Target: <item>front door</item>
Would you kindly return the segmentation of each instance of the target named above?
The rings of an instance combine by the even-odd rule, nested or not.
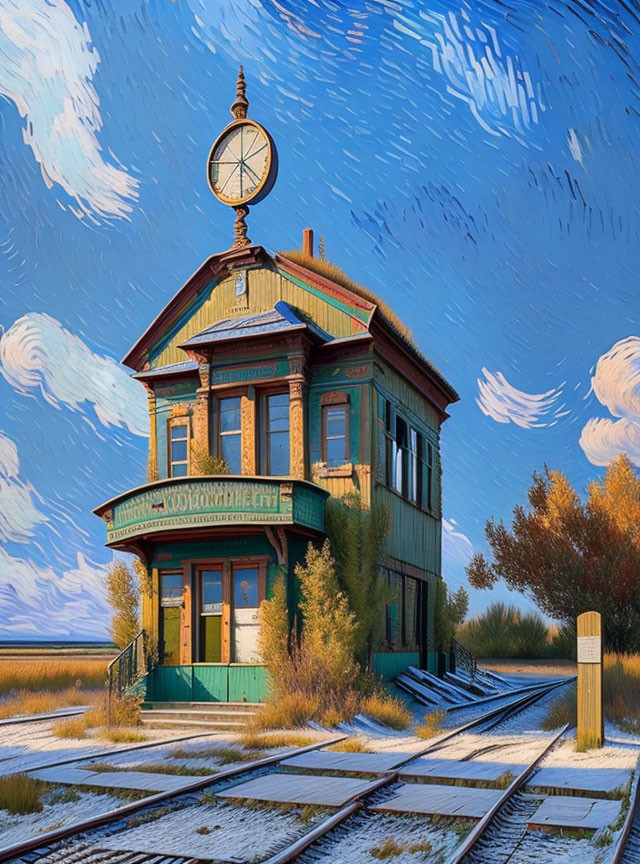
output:
[[[258,612],[261,596],[260,574],[258,566],[237,566],[232,567],[232,641],[233,651],[232,662],[241,663],[248,663],[259,662],[258,644],[259,624]]]
[[[178,571],[161,571],[160,577],[160,652],[162,665],[180,665],[180,642],[183,602],[183,581],[182,570]]]

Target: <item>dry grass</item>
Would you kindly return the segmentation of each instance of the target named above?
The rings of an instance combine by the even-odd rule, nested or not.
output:
[[[329,261],[313,256],[307,256],[300,250],[290,250],[277,253],[281,256],[288,259],[294,263],[322,276],[351,291],[358,296],[377,305],[379,311],[382,315],[402,337],[411,342],[412,338],[411,331],[403,324],[395,313],[375,294],[349,277],[343,270]]]
[[[327,749],[332,751],[350,753],[372,753],[373,751],[360,739],[355,735],[328,747]]]
[[[377,691],[362,701],[361,711],[370,717],[396,730],[403,730],[409,727],[412,719],[412,714],[402,701],[383,691]]]
[[[432,850],[432,844],[428,841],[421,841],[404,846],[392,837],[386,837],[379,846],[373,847],[368,851],[373,858],[380,860],[385,860],[397,857],[406,852],[415,855],[421,853],[425,860],[430,857]]]
[[[605,654],[603,666],[603,697],[605,718],[627,732],[640,733],[640,655],[625,655]],[[558,728],[568,723],[575,726],[577,719],[576,689],[574,686],[560,694],[551,705],[543,722],[542,727],[549,730]]]
[[[429,739],[439,734],[442,730],[442,724],[445,717],[445,712],[441,711],[433,711],[423,717],[423,721],[415,730],[415,734],[422,739]]]
[[[111,705],[111,728],[107,728],[99,736],[114,743],[131,743],[148,740],[146,736],[121,727],[133,727],[139,725],[139,700],[135,697],[127,697],[123,699],[113,699]],[[106,727],[107,718],[106,713],[106,708],[104,704],[87,711],[84,715],[57,722],[52,727],[52,732],[55,736],[63,738],[83,738],[88,730]]]
[[[77,659],[37,661],[18,661],[0,658],[0,695],[18,691],[27,691],[40,693],[44,691],[57,692],[73,688],[102,688],[105,682],[107,661],[100,659]]]
[[[5,810],[12,814],[25,814],[39,812],[43,810],[42,798],[46,788],[43,783],[30,777],[23,773],[0,777],[0,809]]]
[[[299,692],[294,692],[278,697],[268,698],[265,702],[262,709],[251,720],[248,725],[248,732],[269,729],[282,729],[305,726],[318,710],[319,706],[317,700],[312,699]]]
[[[84,690],[72,687],[57,693],[46,691],[37,693],[26,690],[20,691],[0,702],[0,720],[20,715],[47,713],[63,708],[81,705],[96,705],[102,695],[99,691],[91,690]]]
[[[316,739],[311,736],[296,732],[284,732],[265,732],[261,733],[249,732],[244,733],[241,737],[241,743],[248,750],[272,749],[290,747],[304,747],[309,745],[315,743]]]

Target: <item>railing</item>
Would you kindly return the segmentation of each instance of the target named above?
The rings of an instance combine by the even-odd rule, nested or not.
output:
[[[460,667],[466,670],[471,677],[475,677],[477,670],[477,663],[474,655],[452,637],[450,648],[450,660],[452,671]]]
[[[147,673],[147,666],[145,650],[145,633],[143,629],[134,638],[109,664],[107,668],[107,726],[110,723],[112,697],[121,698],[128,689]]]

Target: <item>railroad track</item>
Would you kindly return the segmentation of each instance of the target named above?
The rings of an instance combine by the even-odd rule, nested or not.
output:
[[[153,813],[161,804],[163,812],[200,802],[204,793],[235,784],[239,778],[256,777],[283,760],[325,747],[343,740],[345,735],[282,754],[273,755],[207,777],[194,779],[177,789],[156,794],[87,820],[60,828],[27,841],[0,850],[0,862],[18,861],[24,864],[116,864],[121,861],[127,864],[196,864],[198,860],[211,861],[212,857],[197,858],[106,850],[100,849],[100,842],[131,825],[130,819],[153,819]],[[530,706],[566,682],[556,682],[544,689],[527,693],[505,706],[495,707],[455,729],[444,732],[419,751],[398,762],[394,769],[367,785],[366,795],[360,795],[300,837],[283,850],[275,852],[268,860],[269,864],[295,860],[306,850],[318,841],[325,841],[331,832],[342,829],[347,820],[388,787],[392,787],[398,776],[396,769],[428,753],[435,753],[455,737],[473,729],[489,730]],[[539,759],[516,779],[523,782]],[[558,739],[556,735],[545,751]]]
[[[611,860],[611,864],[637,864],[640,860],[640,766],[638,764],[630,792],[629,805],[622,830],[615,847]]]

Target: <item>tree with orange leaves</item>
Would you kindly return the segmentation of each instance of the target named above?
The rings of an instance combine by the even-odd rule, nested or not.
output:
[[[592,609],[601,612],[603,619],[603,637],[607,649],[620,652],[640,650],[640,481],[627,457],[622,454],[610,463],[603,478],[589,485],[587,501],[583,503],[562,472],[545,468],[543,474],[533,473],[533,483],[528,491],[529,508],[517,504],[514,508],[511,530],[489,518],[486,524],[485,533],[492,552],[492,562],[479,553],[474,556],[467,568],[470,584],[477,588],[492,588],[500,578],[512,589],[528,594],[545,614],[568,623],[574,623],[578,614]]]

